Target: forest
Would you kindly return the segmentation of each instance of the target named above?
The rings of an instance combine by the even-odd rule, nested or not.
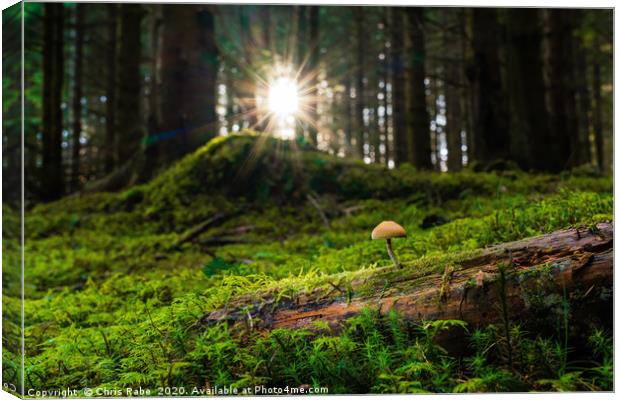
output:
[[[23,397],[114,397],[128,395],[444,393],[613,390],[613,9],[608,9],[176,4],[23,2],[3,10],[2,170],[3,388]]]

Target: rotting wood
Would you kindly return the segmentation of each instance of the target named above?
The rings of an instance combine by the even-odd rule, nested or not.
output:
[[[456,262],[447,284],[443,273],[421,276],[412,269],[408,271],[407,266],[395,276],[393,267],[380,268],[371,276],[351,282],[352,298],[347,299],[338,291],[333,291],[326,296],[317,291],[300,294],[297,299],[278,302],[267,308],[254,304],[255,296],[242,297],[228,304],[227,308],[210,313],[201,319],[202,326],[225,321],[234,324],[244,320],[249,312],[254,322],[254,329],[264,332],[278,328],[295,328],[314,329],[314,322],[320,321],[327,322],[334,332],[338,332],[343,321],[360,313],[366,307],[384,314],[394,308],[404,319],[415,321],[445,319],[460,319],[475,327],[501,321],[500,298],[499,265],[507,265],[505,294],[511,320],[523,320],[534,313],[531,297],[537,294],[537,284],[544,278],[551,285],[544,294],[566,293],[582,302],[572,311],[576,314],[583,313],[587,318],[612,319],[606,315],[596,315],[597,310],[611,310],[610,305],[598,303],[612,301],[599,294],[613,287],[613,223],[599,223],[595,229],[575,228],[490,247],[481,254]],[[356,297],[357,289],[370,284],[375,290],[365,291],[368,295]],[[261,298],[268,298],[273,294],[265,293]],[[480,275],[484,280],[480,286]]]

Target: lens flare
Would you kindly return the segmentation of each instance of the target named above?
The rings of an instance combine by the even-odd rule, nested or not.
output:
[[[268,103],[269,111],[275,115],[283,119],[288,119],[288,117],[293,116],[297,113],[299,105],[299,94],[296,82],[292,79],[287,77],[279,77],[269,86]]]

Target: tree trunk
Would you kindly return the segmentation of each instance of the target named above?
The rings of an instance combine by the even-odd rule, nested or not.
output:
[[[577,145],[577,165],[590,164],[592,160],[591,154],[590,133],[591,126],[590,111],[590,96],[588,88],[587,75],[587,66],[586,62],[588,53],[583,44],[583,39],[579,36],[575,36],[575,52],[574,56],[575,68],[575,80],[578,102],[578,109],[579,133]]]
[[[29,146],[30,138],[36,138],[33,134],[24,133],[22,138],[22,71],[26,67],[21,63],[22,51],[22,3],[17,3],[3,10],[2,33],[2,56],[3,94],[10,92],[18,94],[11,102],[5,96],[2,111],[2,163],[2,199],[4,203],[10,203],[18,209],[21,207],[22,195],[21,187],[22,177],[22,162],[27,163],[31,160],[33,151],[24,152],[24,148]],[[28,70],[25,70],[24,78],[28,77]],[[27,181],[25,182],[26,190],[30,187]]]
[[[550,122],[552,134],[553,152],[547,152],[547,157],[553,160],[553,171],[559,171],[577,165],[578,140],[579,136],[577,131],[574,81],[573,54],[572,49],[573,37],[572,11],[567,9],[552,9],[548,11],[549,31],[549,58],[550,72],[549,76],[550,88],[549,92],[550,98]]]
[[[308,31],[307,27],[308,23],[308,6],[298,5],[296,11],[297,30],[296,33],[296,47],[295,49],[298,74],[303,79],[307,79],[306,75],[308,58],[307,44],[308,40]],[[296,132],[297,138],[304,138],[306,121],[301,121],[297,125]]]
[[[349,74],[345,74],[344,78],[345,80],[345,114],[346,112],[345,121],[346,126],[345,128],[344,149],[345,156],[353,156],[352,142],[353,144],[353,119],[354,109],[353,100],[351,96],[352,89],[351,78]]]
[[[354,7],[355,25],[355,37],[357,42],[356,55],[355,78],[355,125],[356,153],[357,157],[363,160],[365,153],[364,148],[365,140],[364,107],[364,93],[365,87],[364,83],[365,69],[365,54],[366,50],[365,29],[366,31],[364,9],[361,7]]]
[[[56,200],[64,194],[64,181],[62,163],[62,112],[61,107],[64,67],[64,45],[63,36],[64,4],[44,3],[44,12],[43,75],[43,136],[42,175],[43,199],[47,201]]]
[[[258,120],[258,112],[256,102],[256,79],[255,81],[256,67],[254,57],[254,52],[256,48],[256,43],[251,30],[253,15],[248,9],[252,5],[240,5],[239,10],[240,34],[242,51],[245,58],[244,66],[242,69],[244,73],[244,81],[240,86],[240,92],[241,96],[240,103],[243,108],[244,119],[251,128],[256,128]],[[201,29],[194,26],[189,29]]]
[[[383,13],[382,19],[384,26],[385,43],[384,44],[383,51],[385,56],[383,64],[382,76],[383,82],[383,86],[382,90],[383,98],[381,105],[383,108],[382,133],[382,141],[384,145],[384,152],[383,161],[386,166],[389,166],[390,158],[392,154],[389,137],[390,128],[390,119],[388,113],[388,108],[390,104],[389,98],[390,94],[388,90],[388,86],[390,81],[390,67],[392,64],[392,60],[390,52],[391,48],[387,48],[387,44],[391,39],[390,16],[389,18],[390,7],[385,7]]]
[[[166,157],[166,162],[173,161],[192,151],[216,135],[217,123],[216,106],[217,102],[216,81],[219,65],[218,57],[214,34],[214,22],[213,15],[208,6],[194,5],[164,5],[162,13],[163,17],[162,44],[160,57],[161,67],[161,99],[160,106],[161,124],[157,138],[153,138],[159,146],[165,147],[167,151],[160,153]]]
[[[396,166],[400,165],[408,161],[408,149],[409,149],[406,119],[406,88],[405,67],[403,55],[404,49],[403,14],[400,8],[390,8],[389,13],[391,14],[388,28],[390,32],[389,62],[391,73],[392,113],[393,155],[394,162]]]
[[[607,169],[605,164],[603,131],[602,108],[600,60],[600,40],[597,34],[595,35],[594,44],[594,51],[593,58],[594,58],[592,74],[593,110],[593,127],[595,138],[595,143],[598,168],[602,172],[606,172]]]
[[[117,108],[115,114],[118,119],[116,126],[118,133],[116,144],[116,159],[119,165],[124,164],[139,152],[140,142],[143,136],[140,105],[141,99],[141,80],[140,68],[141,58],[140,27],[143,14],[142,6],[138,4],[120,4],[119,51],[116,71],[117,75],[117,95],[116,104]]]
[[[319,31],[319,16],[320,6],[311,6],[309,9],[309,21],[310,51],[309,70],[312,77],[311,83],[311,90],[309,94],[310,102],[309,106],[310,110],[309,139],[312,146],[316,146],[318,142],[317,134],[318,120],[319,117],[317,109],[318,105],[318,73],[320,52]]]
[[[432,169],[429,122],[429,117],[427,107],[425,90],[425,63],[426,59],[424,31],[424,8],[412,7],[407,8],[411,46],[411,78],[409,84],[409,93],[410,97],[409,112],[411,120],[411,132],[409,146],[410,159],[416,168],[425,170]]]
[[[516,8],[507,10],[507,25],[508,35],[507,58],[507,81],[510,85],[508,93],[510,97],[512,106],[510,131],[512,132],[511,137],[512,156],[523,168],[544,171],[560,171],[564,166],[554,160],[552,153],[556,153],[554,144],[549,129],[548,115],[545,100],[545,85],[543,77],[543,67],[541,49],[542,34],[539,25],[539,10],[532,8]]]
[[[434,130],[430,130],[430,141],[431,163],[434,157],[433,169],[436,171],[441,171],[440,137],[443,128],[437,123],[437,117],[440,113],[438,101],[440,93],[439,86],[439,78],[435,77],[430,79],[429,89],[430,87],[430,100],[431,120],[434,121]],[[435,76],[440,76],[442,71],[438,68],[434,70]]]
[[[474,101],[474,128],[476,141],[473,145],[475,152],[471,153],[471,159],[484,163],[489,163],[496,159],[507,159],[510,154],[510,137],[507,123],[508,119],[505,100],[505,95],[502,85],[499,50],[500,27],[497,18],[497,11],[492,8],[473,8],[472,13],[472,32],[473,62],[470,75]]]
[[[232,69],[232,64],[227,63],[224,68],[226,91],[226,116],[227,128],[228,132],[233,132],[233,126],[237,120],[237,114],[235,108],[235,100],[236,98],[234,86],[234,79]]]
[[[446,266],[443,273],[421,275],[413,268],[395,269],[391,267],[379,268],[370,274],[355,278],[347,286],[335,283],[329,289],[319,288],[311,292],[303,292],[294,299],[276,301],[277,293],[272,292],[256,293],[230,301],[225,309],[216,310],[200,319],[203,324],[223,322],[244,323],[251,315],[253,327],[263,332],[281,328],[314,330],[318,321],[327,322],[334,332],[338,332],[343,322],[368,308],[384,314],[391,310],[397,311],[402,318],[415,322],[434,320],[457,319],[467,322],[471,329],[502,321],[505,316],[514,321],[521,321],[531,325],[544,321],[549,312],[545,307],[552,307],[539,300],[541,296],[569,296],[580,300],[570,309],[574,319],[585,318],[589,321],[596,317],[606,323],[611,319],[612,299],[606,295],[613,287],[613,224],[601,223],[594,229],[570,229],[492,247],[463,259],[454,265]],[[507,305],[506,310],[499,306],[504,298]]]
[[[301,6],[297,6],[297,47],[296,51],[297,55],[297,64],[300,71],[300,75],[303,76],[304,67],[307,61],[307,40],[308,42],[307,33],[307,29],[308,21],[307,12],[308,6],[299,5]]]
[[[461,36],[453,34],[454,30],[451,28],[444,33],[444,44],[448,57],[445,58],[444,69],[447,78],[444,86],[444,90],[446,101],[446,126],[445,130],[447,139],[448,155],[447,163],[448,171],[460,171],[462,168],[461,134],[463,121],[461,110],[461,99],[460,88],[457,86],[460,82],[461,75],[459,63],[454,59],[458,57],[461,46],[460,44]],[[459,21],[455,18],[446,18],[444,21],[448,27],[455,25]]]
[[[372,93],[371,91],[373,108],[372,111],[372,128],[371,132],[372,142],[373,158],[373,162],[379,164],[382,162],[382,157],[380,149],[381,145],[381,130],[378,113],[381,106],[381,102],[378,98],[378,93],[381,89],[379,87],[379,83],[380,77],[377,73],[377,79],[374,83]]]
[[[464,144],[466,145],[466,151],[463,155],[463,164],[468,165],[471,161],[474,150],[473,141],[475,133],[473,127],[472,106],[472,98],[471,94],[473,91],[472,86],[468,78],[469,72],[470,45],[467,38],[471,36],[469,32],[469,14],[468,10],[463,9],[459,12],[458,19],[459,26],[458,33],[461,39],[459,55],[462,61],[459,71],[460,81],[462,85],[460,92],[461,97],[460,101],[462,117],[462,125],[465,132]]]
[[[269,6],[263,5],[261,8],[261,17],[263,28],[262,26],[263,40],[263,48],[266,50],[271,50],[271,31],[272,27],[271,10]]]
[[[151,66],[152,72],[150,85],[149,106],[149,112],[147,124],[147,131],[142,140],[142,150],[144,161],[139,174],[138,181],[143,183],[152,176],[160,163],[161,156],[157,133],[161,124],[161,57],[163,18],[161,5],[155,5],[151,10],[151,24],[150,28],[151,32]]]
[[[75,41],[74,64],[73,110],[73,125],[72,148],[71,190],[74,191],[78,190],[80,185],[79,181],[80,167],[80,150],[81,144],[80,140],[82,131],[82,81],[83,49],[85,9],[85,5],[75,4]]]
[[[117,4],[108,4],[107,8],[108,12],[107,55],[106,100],[106,127],[104,155],[104,170],[106,174],[111,173],[116,165],[115,161],[116,143],[116,92],[117,88],[116,77],[117,49],[117,30],[118,26],[117,19]]]
[[[446,92],[447,108],[446,115],[447,123],[446,130],[448,153],[448,158],[447,163],[448,171],[454,172],[462,170],[462,145],[461,141],[462,121],[462,117],[460,103],[461,99],[458,89],[449,84],[446,87]]]

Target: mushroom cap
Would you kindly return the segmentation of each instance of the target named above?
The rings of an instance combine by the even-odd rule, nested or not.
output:
[[[387,239],[399,237],[405,237],[406,233],[405,229],[397,223],[393,221],[383,221],[374,228],[370,237],[374,240],[379,239]]]

